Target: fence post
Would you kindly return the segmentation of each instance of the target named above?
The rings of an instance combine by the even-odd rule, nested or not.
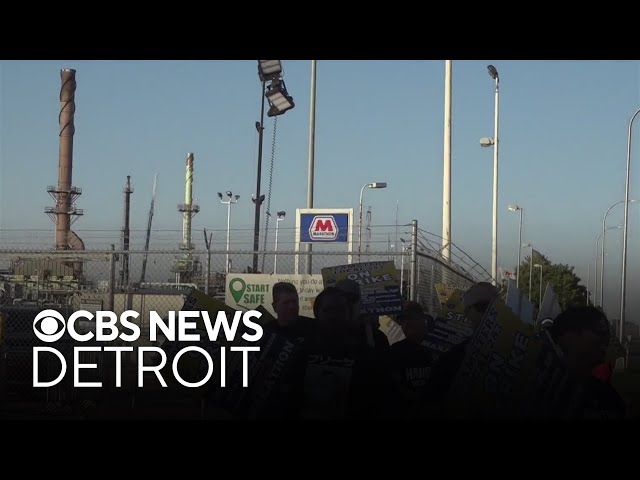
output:
[[[412,220],[412,234],[411,249],[410,272],[410,288],[409,292],[411,301],[416,301],[417,299],[418,286],[417,283],[417,250],[418,228],[418,224],[417,220]]]
[[[206,276],[205,292],[208,296],[209,295],[210,285],[211,263],[211,253],[210,246],[207,250],[207,267],[206,272],[207,278]]]
[[[115,277],[116,267],[115,263],[116,255],[114,252],[115,248],[115,245],[111,245],[112,252],[110,255],[110,264],[109,283],[108,287],[109,295],[109,311],[114,311],[114,307],[115,299],[114,295],[115,291]]]

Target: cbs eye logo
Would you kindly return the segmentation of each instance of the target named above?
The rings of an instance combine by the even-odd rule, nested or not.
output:
[[[33,325],[33,329],[36,336],[42,341],[49,343],[55,342],[61,339],[65,332],[66,323],[64,317],[58,312],[54,310],[44,310],[35,317]]]

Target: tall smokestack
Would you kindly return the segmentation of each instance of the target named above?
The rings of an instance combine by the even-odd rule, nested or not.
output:
[[[194,167],[193,168],[194,157],[194,153],[188,153],[186,161],[185,192],[185,202],[177,208],[183,215],[183,238],[181,248],[184,250],[191,250],[193,249],[191,232],[192,218],[199,210],[199,206],[193,204],[192,192]]]
[[[49,186],[47,190],[56,202],[56,206],[45,210],[55,222],[56,228],[56,234],[55,238],[57,250],[78,249],[83,249],[84,245],[77,235],[71,231],[70,227],[73,222],[72,216],[78,216],[83,214],[82,210],[75,207],[75,200],[82,193],[81,189],[72,186],[73,152],[73,140],[75,132],[74,118],[75,112],[76,71],[72,69],[62,69],[60,73],[61,79],[59,124],[59,157],[58,184],[54,186]]]
[[[130,236],[130,197],[133,191],[130,180],[131,176],[127,176],[127,181],[123,191],[125,195],[124,214],[123,237],[122,247],[124,252],[129,250]],[[129,281],[129,258],[128,254],[123,254],[123,260],[121,274],[121,286],[124,287],[128,285]]]

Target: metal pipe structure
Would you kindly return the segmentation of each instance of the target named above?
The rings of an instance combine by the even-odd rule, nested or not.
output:
[[[258,257],[260,233],[260,216],[262,200],[261,199],[261,179],[262,171],[263,149],[264,120],[266,96],[266,81],[262,81],[261,108],[261,112],[260,121],[256,123],[256,127],[259,133],[258,148],[257,176],[256,193],[254,201],[255,206],[254,223],[253,260],[252,266],[253,268],[253,273],[257,273],[258,269]],[[229,267],[227,259],[227,269]]]
[[[286,213],[285,211],[279,211],[278,213],[277,211],[276,228],[275,236],[274,255],[274,263],[273,274],[277,273],[278,241],[278,239],[279,223],[285,219]]]
[[[413,219],[412,224],[412,236],[410,264],[411,265],[410,274],[410,288],[409,293],[411,301],[417,301],[417,253],[418,231],[418,221]]]
[[[192,207],[193,168],[193,153],[188,153],[186,161],[185,193],[185,207]],[[191,215],[183,215],[183,243],[187,249],[191,249]]]
[[[625,306],[626,302],[627,251],[628,225],[628,214],[630,183],[631,144],[631,136],[633,121],[640,112],[639,108],[634,114],[629,122],[627,144],[627,154],[626,175],[625,188],[624,211],[624,220],[622,258],[621,293],[620,302],[619,339],[622,343],[624,339]]]
[[[123,191],[125,195],[124,212],[123,239],[123,251],[128,251],[130,242],[130,197],[133,192],[133,188],[131,187],[130,176],[127,176],[127,181]],[[123,255],[120,283],[122,288],[125,288],[129,283],[129,257],[128,253]]]
[[[600,291],[598,288],[598,253],[600,249],[600,242],[602,241],[603,248],[602,249],[602,255],[604,258],[604,239],[606,235],[606,230],[619,229],[623,226],[619,225],[614,227],[608,227],[602,232],[601,232],[596,241],[596,247],[594,261],[594,306],[602,305],[602,298],[600,295],[600,301],[598,304],[598,291],[602,292],[602,285],[600,285]],[[600,280],[601,282],[603,278],[601,274]]]
[[[602,228],[602,233],[603,237],[602,244],[602,253],[600,269],[600,304],[604,309],[604,291],[603,287],[604,279],[605,264],[604,259],[606,239],[606,220],[611,210],[616,206],[624,203],[626,201],[622,200],[613,204],[608,208],[603,217]],[[632,199],[628,203],[633,203],[637,201]]]
[[[70,218],[68,213],[71,207],[73,156],[73,143],[75,131],[74,117],[75,111],[75,93],[76,89],[75,70],[69,69],[62,69],[61,74],[62,84],[60,94],[61,109],[59,117],[60,132],[58,185],[56,239],[56,249],[63,250],[68,249],[68,232],[70,228]]]
[[[387,188],[387,182],[373,182],[364,185],[361,189],[360,193],[359,204],[359,211],[358,218],[359,216],[358,225],[358,262],[360,262],[360,258],[362,242],[362,238],[363,204],[363,194],[364,190],[368,188],[375,189],[380,189]]]
[[[519,246],[518,251],[517,262],[516,283],[516,287],[519,288],[520,268],[521,259],[522,239],[523,214],[523,208],[517,205],[509,205],[508,209],[511,211],[519,211],[520,216],[519,221],[519,235],[518,244]]]
[[[313,208],[314,190],[315,135],[316,101],[316,86],[317,60],[311,60],[311,83],[310,102],[309,125],[308,170],[307,195],[307,209]],[[312,244],[307,242],[306,247],[307,252],[306,271],[307,275],[312,273]],[[274,266],[274,274],[275,272],[275,264]]]
[[[59,125],[59,151],[58,182],[56,186],[50,186],[46,189],[56,203],[55,207],[49,207],[44,210],[56,224],[55,238],[56,250],[84,250],[84,245],[82,241],[70,228],[74,221],[72,217],[83,215],[83,210],[75,208],[75,200],[83,192],[79,188],[72,186],[73,154],[73,143],[75,131],[74,117],[75,115],[76,69],[62,69],[60,73],[61,79]]]
[[[222,193],[218,192],[218,196],[222,204],[227,205],[227,223],[226,246],[226,265],[225,269],[226,273],[230,273],[231,268],[230,257],[230,224],[231,206],[237,204],[240,197],[240,195],[235,194],[235,197],[231,191],[226,191],[226,193],[228,200],[224,201]]]
[[[527,243],[521,244],[521,247],[529,247],[530,249],[530,259],[529,264],[530,262],[529,275],[529,293],[528,298],[530,302],[531,300],[532,288],[532,279],[533,265],[534,249],[532,243],[528,242],[530,243]]]
[[[590,290],[591,272],[591,262],[589,262],[588,267],[588,277],[586,287],[586,299],[587,297],[586,305],[589,306],[589,302],[590,292],[591,294]]]
[[[442,224],[442,256],[445,261],[450,260],[451,228],[451,140],[452,124],[451,120],[452,116],[452,60],[445,60],[445,100],[444,123],[444,151],[443,186],[443,201]]]
[[[180,278],[180,282],[189,281],[195,272],[192,255],[191,252],[194,248],[192,240],[192,218],[199,212],[200,207],[193,203],[193,197],[192,193],[193,187],[194,165],[194,153],[188,152],[186,160],[185,189],[185,196],[184,203],[178,206],[178,211],[183,215],[183,231],[181,249],[186,251],[183,267],[179,270],[187,274],[186,278]]]
[[[205,294],[209,295],[210,285],[211,260],[211,248],[212,232],[207,237],[207,232],[205,227],[204,232],[204,237],[205,245],[207,252],[207,264],[206,271],[205,290]]]
[[[187,250],[193,250],[192,237],[192,220],[194,215],[199,212],[199,206],[194,204],[193,203],[192,188],[193,190],[194,160],[194,153],[188,153],[186,160],[185,191],[185,200],[183,204],[179,206],[179,210],[183,215],[183,230],[182,249]]]
[[[494,280],[494,285],[497,285],[498,259],[498,167],[499,135],[498,131],[499,127],[499,79],[498,72],[494,69],[489,69],[491,75],[495,81],[495,103],[494,143],[494,151],[493,190],[493,218],[492,241],[492,276]]]

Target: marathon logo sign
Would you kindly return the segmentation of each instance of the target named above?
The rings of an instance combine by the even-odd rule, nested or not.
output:
[[[314,209],[311,211],[307,210],[299,213],[299,243],[348,243],[349,231],[351,224],[351,215],[345,210],[341,210],[339,213],[335,210],[329,210],[323,211],[319,209]]]
[[[332,241],[338,237],[339,228],[333,216],[315,216],[312,221],[309,230],[309,238],[313,240],[323,241],[326,240]]]

